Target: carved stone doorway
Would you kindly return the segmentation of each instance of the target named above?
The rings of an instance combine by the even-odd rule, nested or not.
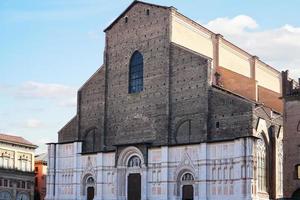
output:
[[[135,173],[133,174],[129,174],[128,179],[128,189],[127,187],[128,200],[141,200],[141,175],[139,173]]]

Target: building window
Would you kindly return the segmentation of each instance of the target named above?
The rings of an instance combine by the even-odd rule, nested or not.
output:
[[[129,159],[128,163],[128,167],[141,167],[141,161],[139,157],[137,156],[133,156]]]
[[[220,127],[220,123],[218,122],[216,122],[216,128],[219,129]]]
[[[300,179],[300,164],[296,165],[296,178],[299,179]]]
[[[258,187],[259,191],[263,191],[266,192],[267,190],[267,176],[266,172],[267,168],[267,151],[265,142],[263,138],[264,137],[260,137],[257,142],[257,170],[258,178],[257,176],[258,182]]]
[[[143,91],[143,57],[141,53],[137,51],[135,51],[130,60],[129,71],[129,93],[138,93],[142,91]]]
[[[128,17],[126,15],[125,19],[125,23],[128,23]]]
[[[147,8],[146,13],[149,17],[150,13],[150,10],[148,9]]]
[[[35,177],[35,187],[38,187],[38,179],[39,178]]]
[[[300,132],[300,122],[299,120],[297,127],[297,131]]]
[[[26,181],[22,181],[21,187],[25,189],[25,184],[26,186],[25,182]]]
[[[31,184],[32,183],[28,182],[27,182],[26,186],[27,184],[27,189],[31,189]]]
[[[4,184],[3,185],[4,187],[8,187],[8,180],[6,179],[4,179]]]
[[[2,182],[4,180],[0,179],[0,187],[3,185]]]
[[[17,183],[17,188],[20,188],[20,184],[21,185],[19,180]]]

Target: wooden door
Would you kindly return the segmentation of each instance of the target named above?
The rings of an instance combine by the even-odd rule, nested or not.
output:
[[[94,198],[94,187],[88,187],[87,190],[87,200],[93,200]]]
[[[141,175],[139,174],[130,174],[128,177],[128,186],[127,190],[128,194],[128,200],[141,200]]]
[[[184,185],[182,189],[183,190],[182,193],[182,200],[193,200],[194,192],[193,190],[193,186],[191,185]]]

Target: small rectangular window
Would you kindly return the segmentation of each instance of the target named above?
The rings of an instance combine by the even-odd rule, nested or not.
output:
[[[8,187],[8,180],[4,179],[4,187]]]
[[[216,128],[219,129],[220,125],[220,123],[218,122],[216,122]]]
[[[22,181],[22,188],[26,189],[25,188],[25,181]]]
[[[28,181],[27,184],[27,189],[31,189],[31,185]]]
[[[297,171],[297,179],[300,179],[300,165],[297,165],[296,169]]]

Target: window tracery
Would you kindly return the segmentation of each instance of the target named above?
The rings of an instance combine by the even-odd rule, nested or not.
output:
[[[265,142],[262,136],[260,134],[260,137],[257,142],[257,163],[258,187],[259,191],[266,191],[267,189],[267,176],[266,172],[267,168],[267,150]]]
[[[130,60],[129,71],[129,93],[138,93],[142,91],[143,91],[143,57],[141,53],[137,51],[135,52],[134,52]]]

